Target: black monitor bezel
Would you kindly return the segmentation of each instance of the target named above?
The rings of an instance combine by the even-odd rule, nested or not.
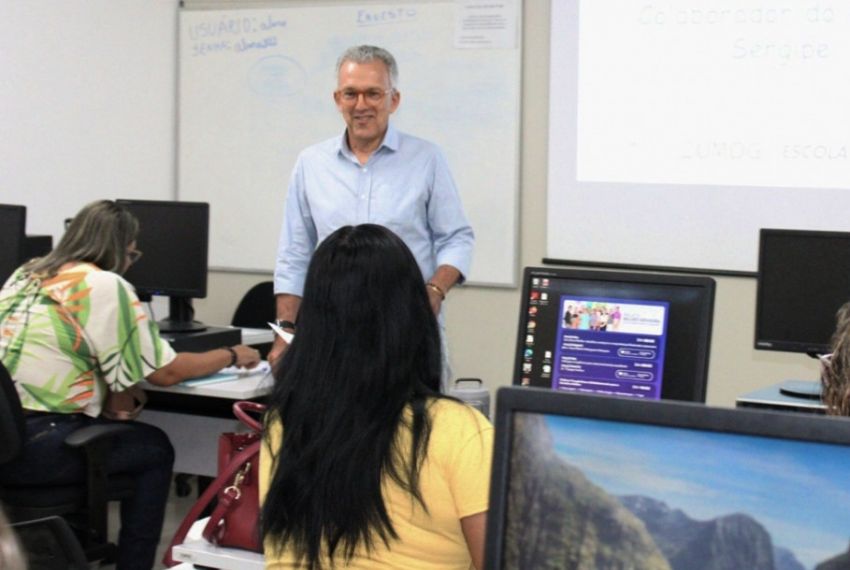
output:
[[[0,242],[5,251],[11,250],[12,257],[12,262],[8,268],[4,268],[0,267],[0,287],[24,261],[24,252],[26,236],[26,206],[20,205],[4,204],[0,204],[0,209],[7,211],[13,216],[17,214],[16,218],[19,222],[19,228],[4,224],[2,230],[3,238]]]
[[[809,238],[846,239],[850,246],[850,232],[767,228],[761,228],[759,234],[759,246],[756,293],[756,313],[754,327],[754,348],[758,350],[766,350],[797,353],[805,353],[811,355],[825,354],[831,352],[831,346],[829,341],[822,343],[768,339],[763,332],[764,325],[763,321],[765,310],[763,306],[765,302],[765,292],[764,267],[766,262],[765,245],[767,236]],[[794,269],[788,268],[788,272]],[[847,299],[850,300],[850,292]]]
[[[682,387],[670,388],[670,384],[662,384],[662,398],[682,401],[705,402],[708,379],[708,371],[713,324],[713,318],[716,283],[711,277],[703,276],[677,275],[661,273],[646,273],[539,267],[525,267],[523,274],[522,296],[520,300],[512,379],[512,385],[521,385],[524,340],[524,330],[523,326],[526,316],[526,302],[529,298],[533,277],[545,278],[571,279],[590,282],[605,282],[654,286],[683,287],[695,288],[705,292],[705,302],[700,308],[700,317],[707,325],[700,336],[694,367],[694,372],[699,375],[698,379],[689,384],[687,394],[677,392]]]
[[[166,296],[174,298],[180,297],[189,299],[194,298],[206,298],[208,288],[209,252],[210,205],[206,202],[194,202],[171,200],[117,199],[115,202],[132,211],[132,206],[137,205],[144,207],[185,208],[205,210],[207,231],[205,233],[205,238],[201,246],[203,261],[204,273],[203,284],[195,288],[163,287],[144,283],[138,284],[130,280],[139,295],[151,295]],[[140,236],[145,232],[145,228],[140,227]],[[149,252],[145,254],[144,247],[140,247],[145,255],[149,256]]]
[[[524,413],[557,415],[677,428],[850,446],[850,418],[767,410],[710,407],[700,403],[665,400],[642,400],[561,392],[540,388],[516,387],[502,387],[497,392],[496,400],[494,449],[490,483],[489,507],[485,543],[485,569],[492,570],[502,569],[512,446],[514,413]]]

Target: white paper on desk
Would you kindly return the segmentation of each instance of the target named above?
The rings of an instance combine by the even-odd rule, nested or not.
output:
[[[280,327],[274,323],[269,322],[268,324],[276,334],[282,338],[287,344],[291,343],[293,338],[295,334],[287,332]]]
[[[271,371],[271,366],[268,361],[261,360],[258,365],[253,368],[246,368],[234,366],[224,368],[219,371],[219,374],[234,374],[240,376],[240,377],[258,374],[269,374]]]
[[[217,372],[206,376],[185,380],[182,384],[183,386],[190,387],[234,381],[246,377],[256,375],[271,376],[271,365],[266,361],[261,361],[258,365],[253,368],[243,368],[235,366],[224,368]]]

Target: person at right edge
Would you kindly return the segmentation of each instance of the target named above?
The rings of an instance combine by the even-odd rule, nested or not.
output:
[[[831,415],[850,416],[850,301],[840,307],[836,314],[836,327],[831,340],[831,353],[820,358],[821,367],[822,402],[826,405],[826,412]]]
[[[412,255],[401,239],[380,225],[368,224],[339,228],[318,246],[308,269],[297,334],[275,370],[275,384],[269,399],[259,476],[266,569],[299,568],[313,570],[320,568],[434,570],[480,570],[483,566],[485,532],[493,445],[493,427],[478,410],[440,393],[441,349],[438,328],[420,271]]]
[[[316,246],[332,232],[346,224],[373,223],[383,225],[398,235],[413,253],[425,280],[431,306],[440,323],[443,354],[441,384],[445,392],[451,376],[443,327],[442,305],[450,288],[464,281],[471,264],[474,234],[465,216],[458,191],[441,150],[432,143],[396,130],[389,120],[400,104],[397,63],[387,50],[375,46],[361,45],[347,49],[337,60],[337,87],[332,96],[347,126],[343,134],[307,148],[299,155],[289,185],[274,277],[278,325],[289,332],[295,331],[308,263]],[[273,364],[286,349],[286,343],[277,337],[267,359]]]

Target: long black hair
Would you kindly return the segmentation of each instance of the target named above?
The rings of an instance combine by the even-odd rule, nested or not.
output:
[[[372,549],[378,539],[388,546],[397,536],[382,497],[382,481],[388,476],[427,509],[419,490],[419,471],[426,454],[431,424],[426,408],[429,398],[439,397],[441,362],[439,330],[426,293],[423,276],[411,252],[399,237],[380,225],[343,226],[324,240],[314,253],[307,274],[295,338],[276,369],[274,390],[269,399],[269,422],[280,421],[283,427],[282,445],[272,451],[275,461],[269,489],[262,511],[263,537],[277,554],[291,548],[308,568],[320,568],[322,556],[351,558],[359,547]],[[395,436],[401,428],[412,432],[412,447],[400,450]]]

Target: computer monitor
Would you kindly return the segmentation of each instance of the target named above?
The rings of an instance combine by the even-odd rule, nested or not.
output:
[[[0,204],[0,253],[0,287],[6,281],[24,260],[23,255],[25,240],[26,206]]]
[[[514,384],[559,390],[648,399],[669,399],[704,402],[705,398],[714,303],[715,281],[709,277],[532,267],[525,268],[513,379]]]
[[[850,299],[850,232],[810,231],[778,229],[762,229],[760,233],[757,294],[756,299],[755,349],[808,353],[813,356],[830,352],[830,339],[835,329],[835,315],[839,307]]]
[[[157,323],[163,332],[181,332],[205,329],[205,325],[193,319],[192,298],[205,298],[207,291],[209,215],[209,203],[194,202],[135,200],[121,199],[116,201],[135,215],[140,225],[137,247],[144,255],[125,272],[125,278],[133,284],[140,295],[161,295],[169,297],[169,317]]]
[[[486,538],[486,569],[495,570],[538,568],[647,568],[700,570],[714,568],[850,568],[850,497],[846,482],[850,467],[850,420],[796,413],[709,407],[694,403],[609,398],[513,387],[500,389],[497,397],[495,442]]]

